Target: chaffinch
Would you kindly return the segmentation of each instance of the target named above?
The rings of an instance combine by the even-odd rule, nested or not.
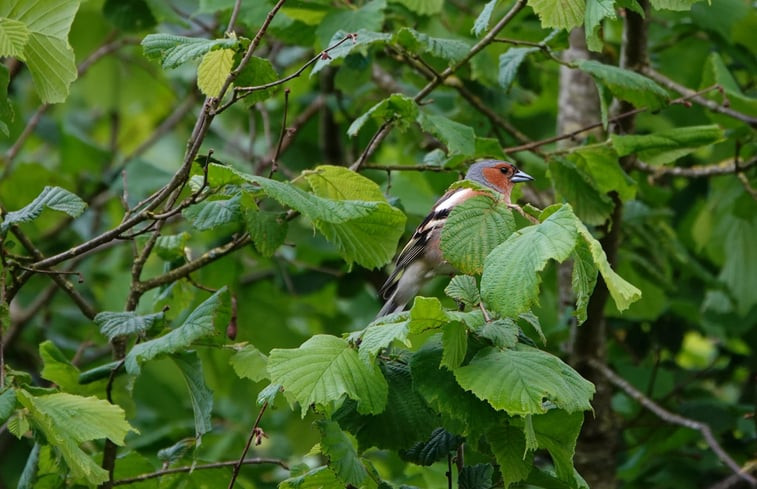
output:
[[[380,317],[395,312],[402,311],[410,300],[415,296],[425,281],[436,275],[453,273],[455,269],[445,261],[440,248],[440,240],[441,232],[447,217],[455,206],[476,195],[485,194],[485,192],[469,188],[457,188],[448,191],[436,202],[431,211],[416,229],[412,237],[395,259],[395,268],[379,291],[379,295],[386,301],[376,317]],[[465,178],[488,187],[502,194],[504,200],[509,206],[512,188],[515,183],[533,180],[532,177],[516,168],[513,164],[498,160],[489,159],[475,162],[469,169]]]

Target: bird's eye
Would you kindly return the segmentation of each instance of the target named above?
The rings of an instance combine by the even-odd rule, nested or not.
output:
[[[501,168],[500,169],[501,173],[505,174],[505,175],[509,174],[511,170],[510,169],[509,167],[503,167]]]

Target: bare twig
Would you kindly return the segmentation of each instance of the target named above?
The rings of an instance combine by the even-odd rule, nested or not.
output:
[[[526,0],[517,0],[513,6],[497,24],[469,50],[465,57],[456,63],[448,67],[427,83],[414,97],[414,101],[419,104],[439,85],[477,54],[494,40],[496,36],[514,17],[518,12],[524,8],[526,4]],[[350,167],[351,170],[358,171],[361,167],[373,153],[390,131],[394,121],[390,119],[383,123],[371,139],[366,147],[357,159]]]
[[[284,92],[284,103],[281,128],[280,133],[275,150],[274,151],[268,176],[268,178],[271,178],[278,168],[278,160],[281,149],[287,130],[287,119],[290,89],[286,88]]]
[[[719,459],[735,473],[752,486],[757,486],[757,479],[742,469],[721,446],[714,436],[709,425],[668,411],[638,390],[604,364],[594,359],[588,359],[590,365],[605,376],[609,381],[658,417],[668,423],[689,428],[700,432],[706,443]]]
[[[176,268],[162,275],[134,284],[135,290],[143,293],[149,290],[185,277],[194,271],[248,244],[251,240],[248,234],[245,234],[240,237],[225,244],[209,250],[199,257]]]
[[[227,489],[232,489],[238,476],[239,472],[253,441],[258,437],[260,437],[259,425],[263,415],[268,407],[268,403],[267,401],[263,403],[248,437],[246,444],[238,461],[234,465],[232,475]]]
[[[720,113],[746,123],[752,127],[757,129],[757,118],[742,113],[730,108],[725,104],[721,104],[703,97],[695,91],[678,83],[648,66],[642,68],[642,73],[669,89],[674,91],[702,106],[714,112]]]
[[[113,486],[132,484],[172,474],[192,472],[196,470],[205,470],[235,466],[239,461],[235,460],[233,461],[228,461],[171,468],[169,468],[131,478],[120,479],[113,482]],[[281,459],[256,457],[257,458],[248,458],[243,460],[243,465],[271,464],[277,465],[289,471],[288,465]]]
[[[318,53],[310,59],[295,72],[281,79],[258,86],[234,87],[234,94],[231,100],[217,109],[215,113],[220,113],[226,110],[237,101],[247,96],[253,92],[268,89],[285,83],[300,76],[308,67],[312,65],[325,56],[327,56],[330,51],[343,44],[348,40],[355,40],[357,35],[353,33],[347,35],[339,41],[329,46],[322,51]]]
[[[573,138],[580,134],[597,128],[602,126],[602,122],[597,122],[571,132],[516,146],[504,148],[504,152],[511,153],[532,150],[541,146],[563,140]],[[624,112],[608,119],[608,122],[617,122],[644,112],[650,110],[646,107],[641,107]],[[686,103],[692,96],[684,96],[670,101],[669,105]],[[718,89],[719,85],[714,85],[698,91],[694,94],[699,95]]]
[[[294,139],[294,135],[299,131],[302,126],[318,113],[325,103],[325,98],[319,95],[298,115],[289,127],[284,136],[279,147],[277,146],[279,153],[277,158],[287,149]],[[264,157],[258,163],[255,170],[255,174],[260,174],[263,168],[272,164],[276,149],[273,149]]]
[[[43,267],[33,266],[31,269],[36,273],[42,271],[49,272],[50,277],[58,287],[68,294],[83,314],[89,319],[93,319],[96,313],[94,308],[74,287],[70,282],[62,277],[60,273],[73,273],[71,272],[62,272],[50,271]],[[16,225],[11,227],[11,231],[28,252],[37,260],[44,258],[42,253],[32,242]]]
[[[737,173],[741,175],[744,170],[757,165],[757,158],[754,158],[745,163],[739,164],[733,159],[729,159],[715,164],[707,165],[699,165],[688,167],[672,167],[651,165],[642,161],[637,158],[633,164],[633,168],[646,173],[649,173],[657,177],[662,175],[677,176],[692,178],[698,178]]]

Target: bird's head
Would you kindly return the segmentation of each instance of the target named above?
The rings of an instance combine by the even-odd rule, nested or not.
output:
[[[520,170],[512,164],[504,161],[489,159],[475,162],[469,169],[466,175],[466,179],[480,183],[503,194],[508,200],[513,186],[516,183],[534,180],[533,177]]]

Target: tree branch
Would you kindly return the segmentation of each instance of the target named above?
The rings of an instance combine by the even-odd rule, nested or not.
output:
[[[171,468],[165,469],[150,473],[130,478],[115,480],[112,485],[115,486],[132,484],[152,479],[161,477],[165,475],[190,472],[197,470],[204,470],[228,467],[231,467],[240,462],[235,460],[233,461],[228,461]],[[280,459],[257,457],[255,458],[248,458],[243,460],[243,465],[270,464],[277,465],[289,471],[288,465]]]
[[[251,242],[251,238],[247,233],[240,237],[225,244],[212,249],[206,252],[196,259],[186,263],[162,275],[134,284],[134,288],[141,293],[185,277],[189,274],[218,259],[238,249]]]
[[[707,444],[723,463],[729,467],[732,471],[752,486],[757,486],[757,480],[738,465],[722,447],[715,438],[710,428],[707,424],[670,412],[639,391],[604,364],[594,359],[589,359],[590,365],[597,370],[613,384],[665,422],[699,431]]]
[[[259,425],[263,415],[268,407],[268,403],[266,400],[261,407],[248,437],[246,444],[238,461],[234,465],[232,476],[229,482],[228,489],[232,489],[235,483],[242,465],[253,441],[263,435],[260,430]]]
[[[757,118],[742,113],[732,109],[726,105],[705,98],[693,90],[678,83],[648,66],[646,66],[640,71],[645,75],[669,89],[674,91],[684,96],[698,104],[714,112],[726,115],[743,122],[749,125],[753,128],[757,128]]]
[[[656,177],[666,175],[693,178],[700,178],[721,175],[740,173],[747,169],[757,165],[757,158],[754,158],[742,164],[737,164],[736,160],[729,159],[715,164],[707,165],[699,165],[688,167],[671,167],[651,165],[640,160],[636,159],[632,164],[632,168],[651,174]]]
[[[601,121],[600,121],[570,132],[521,145],[505,148],[504,151],[509,153],[532,150],[541,146],[567,139],[573,138],[580,134],[603,126]],[[629,110],[609,118],[607,123],[615,123],[650,110],[646,107],[642,107]],[[688,96],[684,96],[670,101],[668,106],[679,104],[685,104],[691,97],[701,95],[709,92],[718,89],[720,85],[714,85],[698,91]]]
[[[414,102],[419,103],[439,85],[444,82],[447,78],[464,65],[474,56],[492,42],[497,34],[511,21],[518,12],[524,8],[526,4],[526,0],[517,0],[513,6],[497,24],[480,40],[472,47],[463,59],[453,65],[448,67],[435,78],[428,82],[414,97]],[[391,119],[383,123],[371,139],[369,143],[357,159],[350,167],[351,170],[358,171],[361,167],[373,153],[390,131],[393,124]]]

